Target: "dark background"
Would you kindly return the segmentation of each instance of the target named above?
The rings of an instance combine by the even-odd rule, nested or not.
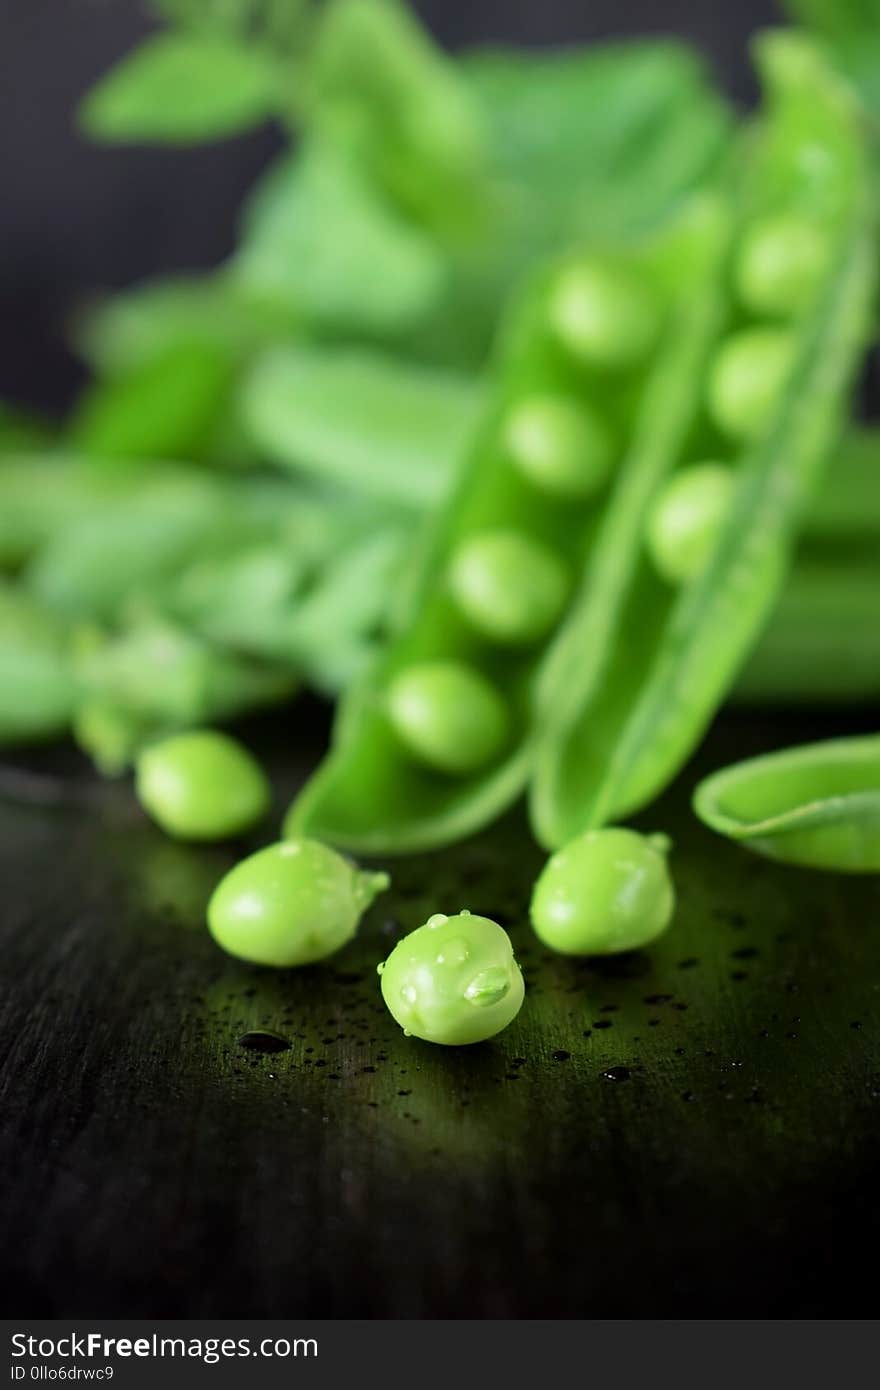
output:
[[[99,288],[121,286],[154,273],[213,265],[230,250],[241,196],[277,146],[270,128],[248,137],[184,151],[90,145],[75,134],[72,112],[90,84],[151,27],[143,0],[0,0],[0,396],[55,410],[68,404],[79,380],[77,365],[65,349],[64,322],[79,299]],[[417,0],[416,7],[442,42],[454,47],[471,42],[516,42],[545,45],[635,33],[673,32],[698,44],[735,97],[748,101],[752,91],[745,48],[750,31],[779,17],[772,0],[508,0]]]
[[[874,724],[864,716],[725,715],[693,765],[639,824],[673,834],[679,906],[674,929],[649,952],[606,961],[572,962],[539,950],[523,910],[541,860],[519,813],[451,854],[396,862],[393,890],[376,905],[353,947],[323,969],[271,973],[223,957],[203,929],[205,900],[223,872],[255,843],[193,850],[168,840],[141,814],[126,785],[95,781],[71,750],[48,749],[0,801],[0,1297],[7,1316],[699,1317],[829,1318],[874,1315],[880,1145],[880,878],[810,874],[763,861],[710,834],[689,812],[697,777],[747,754]],[[80,295],[160,271],[213,264],[229,249],[240,196],[275,147],[271,133],[191,152],[89,148],[71,133],[71,113],[78,96],[146,27],[135,0],[0,0],[0,189],[0,393],[61,409],[76,384],[76,366],[63,350],[62,322]],[[374,966],[402,933],[447,905],[489,913],[508,926],[528,981],[528,1006],[502,1037],[483,1047],[446,1051],[403,1038],[379,999]],[[699,42],[735,96],[749,99],[745,36],[773,16],[770,4],[440,0],[418,6],[443,40],[514,39],[545,43],[646,30],[675,32]],[[314,762],[326,736],[327,710],[306,702],[242,731],[272,773],[279,813]],[[253,1052],[240,1039],[258,1027],[282,1032],[290,1046],[278,1053]]]

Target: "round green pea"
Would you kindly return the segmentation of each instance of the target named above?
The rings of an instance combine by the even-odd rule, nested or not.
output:
[[[464,911],[454,916],[438,914],[400,941],[379,969],[381,989],[387,1007],[406,1034],[442,1045],[466,1045],[488,1040],[507,1027],[518,1014],[524,998],[524,982],[507,933],[491,919]]]
[[[710,369],[708,388],[709,408],[715,423],[734,439],[747,440],[755,439],[767,425],[792,366],[796,342],[787,330],[776,328],[754,328],[741,331],[727,340],[720,348]]]
[[[267,778],[253,756],[233,738],[215,730],[197,730],[166,738],[145,748],[135,762],[135,788],[142,806],[164,831],[179,839],[198,841],[227,838],[247,831],[264,817],[270,805],[270,787]]]
[[[208,926],[215,941],[229,954],[250,962],[280,968],[308,965],[334,954],[355,935],[360,918],[376,896],[387,888],[390,880],[385,873],[362,872],[354,864],[317,840],[294,838],[272,845],[244,859],[225,876],[214,891],[208,907]]]
[[[565,566],[547,546],[515,531],[480,532],[463,541],[452,556],[450,567],[450,585],[458,605],[474,628],[488,638],[501,644],[526,645],[544,636],[557,620],[564,605],[569,582]]]
[[[493,760],[504,744],[508,734],[509,720],[503,701],[489,681],[474,669],[455,661],[437,661],[412,666],[403,670],[394,678],[387,692],[387,713],[400,740],[413,756],[435,770],[454,775],[463,775],[477,770]]]
[[[588,259],[568,266],[558,277],[550,298],[550,320],[552,328],[563,347],[576,359],[588,367],[611,372],[627,371],[641,364],[656,345],[660,329],[660,311],[653,291],[629,270],[603,261]]]
[[[786,317],[798,314],[806,308],[817,292],[828,263],[829,251],[826,239],[813,223],[793,215],[780,215],[764,219],[755,225],[744,238],[737,262],[735,275],[738,292],[744,304],[758,314]]]
[[[524,398],[511,409],[502,428],[505,452],[520,474],[541,491],[563,499],[578,500],[590,497],[601,488],[609,476],[614,459],[614,443],[609,429],[595,412],[562,396],[548,394]]]
[[[535,885],[531,905],[531,918],[536,934],[546,945],[565,955],[611,955],[643,947],[661,934],[668,926],[674,910],[674,891],[666,860],[667,842],[661,837],[646,837],[622,827],[588,832],[570,842],[550,858]]]
[[[647,541],[650,555],[659,573],[672,584],[683,584],[696,577],[705,568],[729,508],[735,480],[730,469],[720,463],[706,462],[685,468],[671,478],[656,499],[648,520]]]

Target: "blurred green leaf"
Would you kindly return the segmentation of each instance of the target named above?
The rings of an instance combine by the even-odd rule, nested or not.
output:
[[[279,102],[280,75],[270,56],[255,47],[208,36],[170,32],[150,37],[113,67],[85,96],[78,111],[81,127],[93,138],[108,142],[155,142],[184,144],[228,137],[257,125],[273,114]]]
[[[667,215],[674,203],[716,165],[733,127],[729,107],[709,82],[701,62],[688,47],[668,40],[605,44],[585,50],[544,54],[510,50],[478,50],[464,58],[464,68],[486,113],[492,135],[493,161],[503,224],[512,231],[519,256],[543,253],[567,242],[591,237],[626,235]]]
[[[30,412],[0,400],[0,455],[9,454],[21,454],[45,449],[52,437],[51,427],[43,420]]]
[[[139,284],[92,305],[79,314],[73,326],[73,339],[78,351],[101,376],[122,376],[169,352],[180,348],[224,352],[231,363],[242,361],[264,345],[294,335],[297,320],[282,303],[246,295],[244,286],[230,275],[220,274],[160,279]]]
[[[447,491],[454,469],[478,419],[483,394],[471,380],[445,371],[405,364],[364,348],[300,348],[273,350],[257,362],[244,386],[242,412],[258,446],[271,461],[408,507],[435,504]]]
[[[425,233],[405,221],[372,185],[350,156],[326,141],[309,141],[298,158],[286,158],[273,166],[246,207],[241,248],[231,267],[252,292],[278,301],[324,329],[393,332],[424,315],[443,293],[446,266],[439,250]]]
[[[67,727],[72,716],[76,692],[70,657],[67,631],[62,622],[30,595],[11,585],[0,583],[0,744],[20,742],[57,735]]]
[[[866,35],[873,33],[880,36],[880,0],[785,0],[785,7],[794,18],[815,32],[833,39],[847,38],[860,33]]]
[[[348,141],[376,180],[402,209],[439,233],[468,231],[480,223],[483,203],[487,148],[485,126],[480,108],[455,62],[436,45],[408,7],[397,0],[328,0],[310,61],[311,118],[337,141]]]
[[[172,347],[136,366],[123,375],[93,382],[81,397],[70,426],[69,439],[72,447],[83,454],[115,460],[134,459],[192,460],[203,456],[211,443],[218,418],[230,396],[233,372],[227,355],[221,345],[195,342]]]
[[[782,0],[791,17],[826,40],[841,68],[854,84],[875,120],[880,122],[880,0]]]
[[[507,49],[478,49],[463,56],[460,67],[483,111],[492,149],[486,186],[490,214],[483,238],[452,253],[448,292],[433,315],[417,323],[404,346],[431,360],[478,366],[486,357],[505,300],[529,267],[567,247],[630,237],[668,217],[687,194],[713,177],[729,146],[734,118],[693,51],[669,39],[609,44],[552,53]]]

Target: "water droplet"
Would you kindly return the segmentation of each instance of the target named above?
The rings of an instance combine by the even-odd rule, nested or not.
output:
[[[632,1074],[628,1067],[621,1065],[616,1065],[608,1068],[601,1073],[602,1077],[610,1081],[626,1081],[630,1079]]]
[[[471,953],[468,944],[463,938],[454,938],[444,944],[436,957],[437,964],[459,965],[465,962]]]
[[[508,973],[500,967],[493,967],[482,972],[469,983],[464,992],[464,996],[470,1003],[482,1007],[490,1006],[500,1001],[510,990],[510,979]]]
[[[377,974],[381,976],[384,972],[385,968],[385,962],[380,962],[376,968]]]
[[[414,985],[408,984],[402,987],[400,991],[401,998],[409,1005],[414,1005],[417,1000],[417,991]]]
[[[571,1053],[563,1049],[553,1050],[552,1055],[553,1059],[560,1062],[569,1060]]]
[[[267,1030],[251,1030],[240,1036],[238,1040],[239,1045],[250,1050],[263,1053],[275,1053],[291,1049],[291,1042],[283,1035]]]
[[[412,1035],[411,1031],[407,1029],[403,1029],[403,1035],[406,1037],[411,1037]]]
[[[458,914],[463,917],[468,917],[472,915],[471,911],[468,909],[462,908]]]
[[[430,929],[435,929],[440,927],[448,921],[448,915],[439,913],[431,916],[426,923],[426,927]]]

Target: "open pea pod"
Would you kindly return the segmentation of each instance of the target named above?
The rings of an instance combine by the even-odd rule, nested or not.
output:
[[[536,275],[515,302],[502,331],[489,385],[489,403],[451,495],[437,516],[412,574],[401,584],[392,640],[364,679],[342,703],[330,754],[289,812],[286,829],[311,833],[360,852],[404,853],[455,841],[493,819],[525,788],[534,741],[533,692],[539,671],[603,526],[620,460],[627,454],[632,419],[659,391],[658,382],[695,375],[711,336],[716,311],[711,291],[726,241],[728,214],[724,201],[707,196],[694,203],[662,233],[606,252],[568,254]],[[677,442],[689,425],[688,411],[667,409],[662,429]]]
[[[708,827],[767,857],[800,866],[857,873],[880,873],[880,735],[835,739],[793,748],[743,761],[710,776],[699,785],[694,795],[694,810]]]
[[[717,341],[687,383],[672,371],[641,418],[583,588],[543,672],[538,701],[540,731],[531,787],[531,820],[539,840],[550,848],[589,828],[624,817],[649,802],[682,766],[720,704],[777,600],[800,519],[840,427],[850,385],[867,338],[874,280],[875,212],[859,112],[847,88],[805,38],[775,30],[758,38],[757,57],[766,92],[764,108],[747,133],[732,183],[738,213],[727,263],[721,273]],[[685,389],[695,425],[685,444],[662,434],[670,398]],[[650,547],[652,518],[663,499],[671,500],[672,519],[663,548]],[[680,484],[686,470],[690,501],[663,489]],[[694,531],[694,483],[706,523]]]

